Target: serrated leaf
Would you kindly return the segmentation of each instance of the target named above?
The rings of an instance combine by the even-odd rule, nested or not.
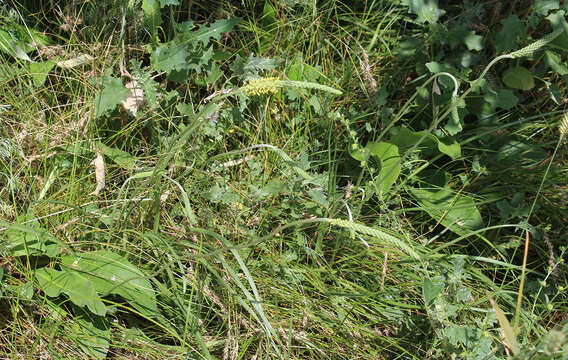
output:
[[[239,18],[235,18],[231,19],[217,20],[210,26],[201,25],[198,30],[194,31],[192,34],[192,39],[195,44],[201,42],[203,46],[207,46],[211,38],[219,40],[222,33],[231,31],[233,27],[239,23],[241,19]]]
[[[49,268],[42,268],[35,271],[34,273],[39,285],[40,289],[45,292],[47,296],[56,297],[62,293],[68,296],[71,301],[79,307],[86,306],[93,313],[102,316],[106,314],[106,307],[95,290],[94,286],[87,278],[76,272],[60,271]]]
[[[276,69],[280,62],[280,59],[276,59],[257,57],[250,53],[248,59],[243,58],[238,55],[236,59],[230,67],[231,71],[232,71],[234,76],[236,76],[242,80],[247,81],[259,77],[259,73],[263,71],[268,71]]]
[[[176,71],[187,69],[187,63],[186,58],[190,55],[187,48],[187,45],[181,44],[177,44],[174,42],[168,42],[157,47],[153,52],[151,56],[151,61],[153,69],[157,71],[163,71],[167,72]]]
[[[108,75],[104,75],[101,82],[103,87],[103,90],[99,92],[96,98],[95,103],[96,110],[95,111],[95,116],[99,117],[103,115],[108,111],[115,109],[121,102],[125,100],[129,92],[129,90],[125,87],[120,79]]]
[[[94,286],[97,291],[103,296],[110,294],[114,294],[119,295],[128,301],[135,308],[143,314],[149,317],[153,317],[158,314],[158,310],[155,298],[155,293],[150,283],[142,272],[123,257],[115,253],[105,250],[83,253],[79,256],[62,256],[62,262],[68,270],[79,273],[86,277]]]
[[[445,10],[440,9],[438,5],[438,0],[406,0],[410,13],[417,15],[417,21],[421,23],[428,23],[433,24],[438,22],[439,18],[445,14]]]
[[[495,41],[495,47],[498,52],[502,52],[507,51],[518,49],[517,38],[524,36],[525,31],[525,27],[520,20],[515,14],[510,14],[509,16],[501,21],[501,23],[503,26],[496,36]]]
[[[84,353],[91,359],[106,359],[110,344],[110,326],[108,322],[104,317],[95,315],[85,311],[82,308],[74,306],[73,309],[74,314],[73,321],[69,322],[65,322],[65,327],[66,331],[76,342]]]
[[[527,69],[521,66],[516,66],[508,69],[503,73],[503,80],[504,84],[510,88],[514,89],[527,90],[532,89],[535,85],[534,78],[531,72]]]
[[[461,236],[466,235],[472,231],[477,230],[483,227],[483,221],[474,201],[471,197],[455,193],[452,189],[445,187],[443,188],[424,189],[414,188],[408,188],[409,193],[416,199],[422,209],[428,213],[435,221],[440,223],[453,232]]]

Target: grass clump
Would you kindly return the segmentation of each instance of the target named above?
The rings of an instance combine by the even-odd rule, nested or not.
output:
[[[473,13],[461,5],[421,5],[417,2],[218,2],[208,7],[192,2],[36,2],[0,4],[0,82],[0,228],[2,263],[0,274],[1,358],[25,358],[384,359],[404,358],[421,359],[564,359],[568,350],[566,251],[566,118],[563,99],[566,94],[566,24],[560,4],[499,6],[478,2]]]

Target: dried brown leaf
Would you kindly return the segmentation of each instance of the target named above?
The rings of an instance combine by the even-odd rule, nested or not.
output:
[[[99,150],[96,156],[92,163],[95,167],[95,176],[97,185],[95,191],[89,195],[93,195],[98,196],[101,190],[103,190],[105,186],[105,168],[104,159],[102,155]]]

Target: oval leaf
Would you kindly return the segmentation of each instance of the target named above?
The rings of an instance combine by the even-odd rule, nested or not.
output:
[[[127,300],[136,309],[147,316],[155,316],[158,312],[154,290],[144,274],[137,268],[120,255],[106,250],[102,250],[79,254],[81,256],[62,256],[62,263],[75,273],[80,273],[91,282],[96,290],[103,296],[110,294],[115,294],[120,296]]]
[[[408,188],[408,192],[417,200],[423,210],[427,212],[431,217],[453,232],[461,236],[479,229],[483,227],[483,222],[479,211],[476,206],[475,202],[471,197],[457,194],[451,188],[443,187],[445,188],[429,189]]]
[[[529,70],[525,68],[520,66],[516,66],[508,69],[503,73],[503,80],[504,84],[510,88],[524,90],[528,90],[532,89],[535,85],[534,78],[532,74]]]
[[[87,278],[76,272],[60,271],[49,268],[42,268],[35,271],[35,276],[38,282],[40,289],[45,292],[47,296],[54,297],[58,296],[62,293],[68,296],[71,301],[77,306],[81,307],[86,305],[90,311],[97,315],[102,316],[106,314],[106,307],[95,290],[94,286]]]

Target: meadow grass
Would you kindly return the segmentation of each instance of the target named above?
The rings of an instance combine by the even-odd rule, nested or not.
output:
[[[461,99],[448,98],[455,88],[420,73],[427,60],[400,56],[405,41],[425,31],[405,6],[393,1],[299,1],[245,1],[183,2],[161,9],[161,26],[151,26],[145,2],[58,2],[1,4],[2,31],[15,33],[20,25],[47,35],[51,42],[28,51],[34,63],[5,50],[0,68],[0,230],[2,261],[0,311],[0,358],[233,359],[526,359],[565,359],[568,346],[566,252],[566,119],[563,108],[537,92],[519,93],[519,106],[492,110],[491,118],[462,119],[464,130],[451,137],[441,124],[465,108],[459,101],[483,99],[486,70],[478,69],[479,83],[459,74]],[[53,297],[38,278],[38,268],[65,272],[98,249],[126,258],[132,278],[107,289],[96,265],[82,274],[96,285],[107,312],[100,314],[76,303],[63,283]],[[201,25],[239,17],[241,22],[220,36],[195,42],[191,49],[201,61],[184,81],[177,80],[182,70],[168,68],[179,52],[154,63],[159,45],[168,51],[192,39],[180,40],[178,25],[190,20]],[[411,144],[396,143],[399,172],[391,187],[384,192],[387,159],[367,145],[393,142],[403,125],[418,132]],[[122,91],[121,84],[136,80],[146,97],[134,116],[119,101],[106,110],[104,91]],[[468,228],[452,217],[460,204],[481,214],[482,225]],[[92,59],[73,67],[54,64],[86,54]],[[133,279],[144,279],[147,288],[124,290]],[[452,158],[449,147],[459,146],[462,155]],[[364,148],[373,153],[362,160],[356,151]],[[418,194],[447,195],[429,201]],[[49,70],[32,65],[52,61]],[[252,56],[246,66],[233,65]],[[548,46],[550,37],[536,44]],[[448,16],[460,13],[451,7]]]

